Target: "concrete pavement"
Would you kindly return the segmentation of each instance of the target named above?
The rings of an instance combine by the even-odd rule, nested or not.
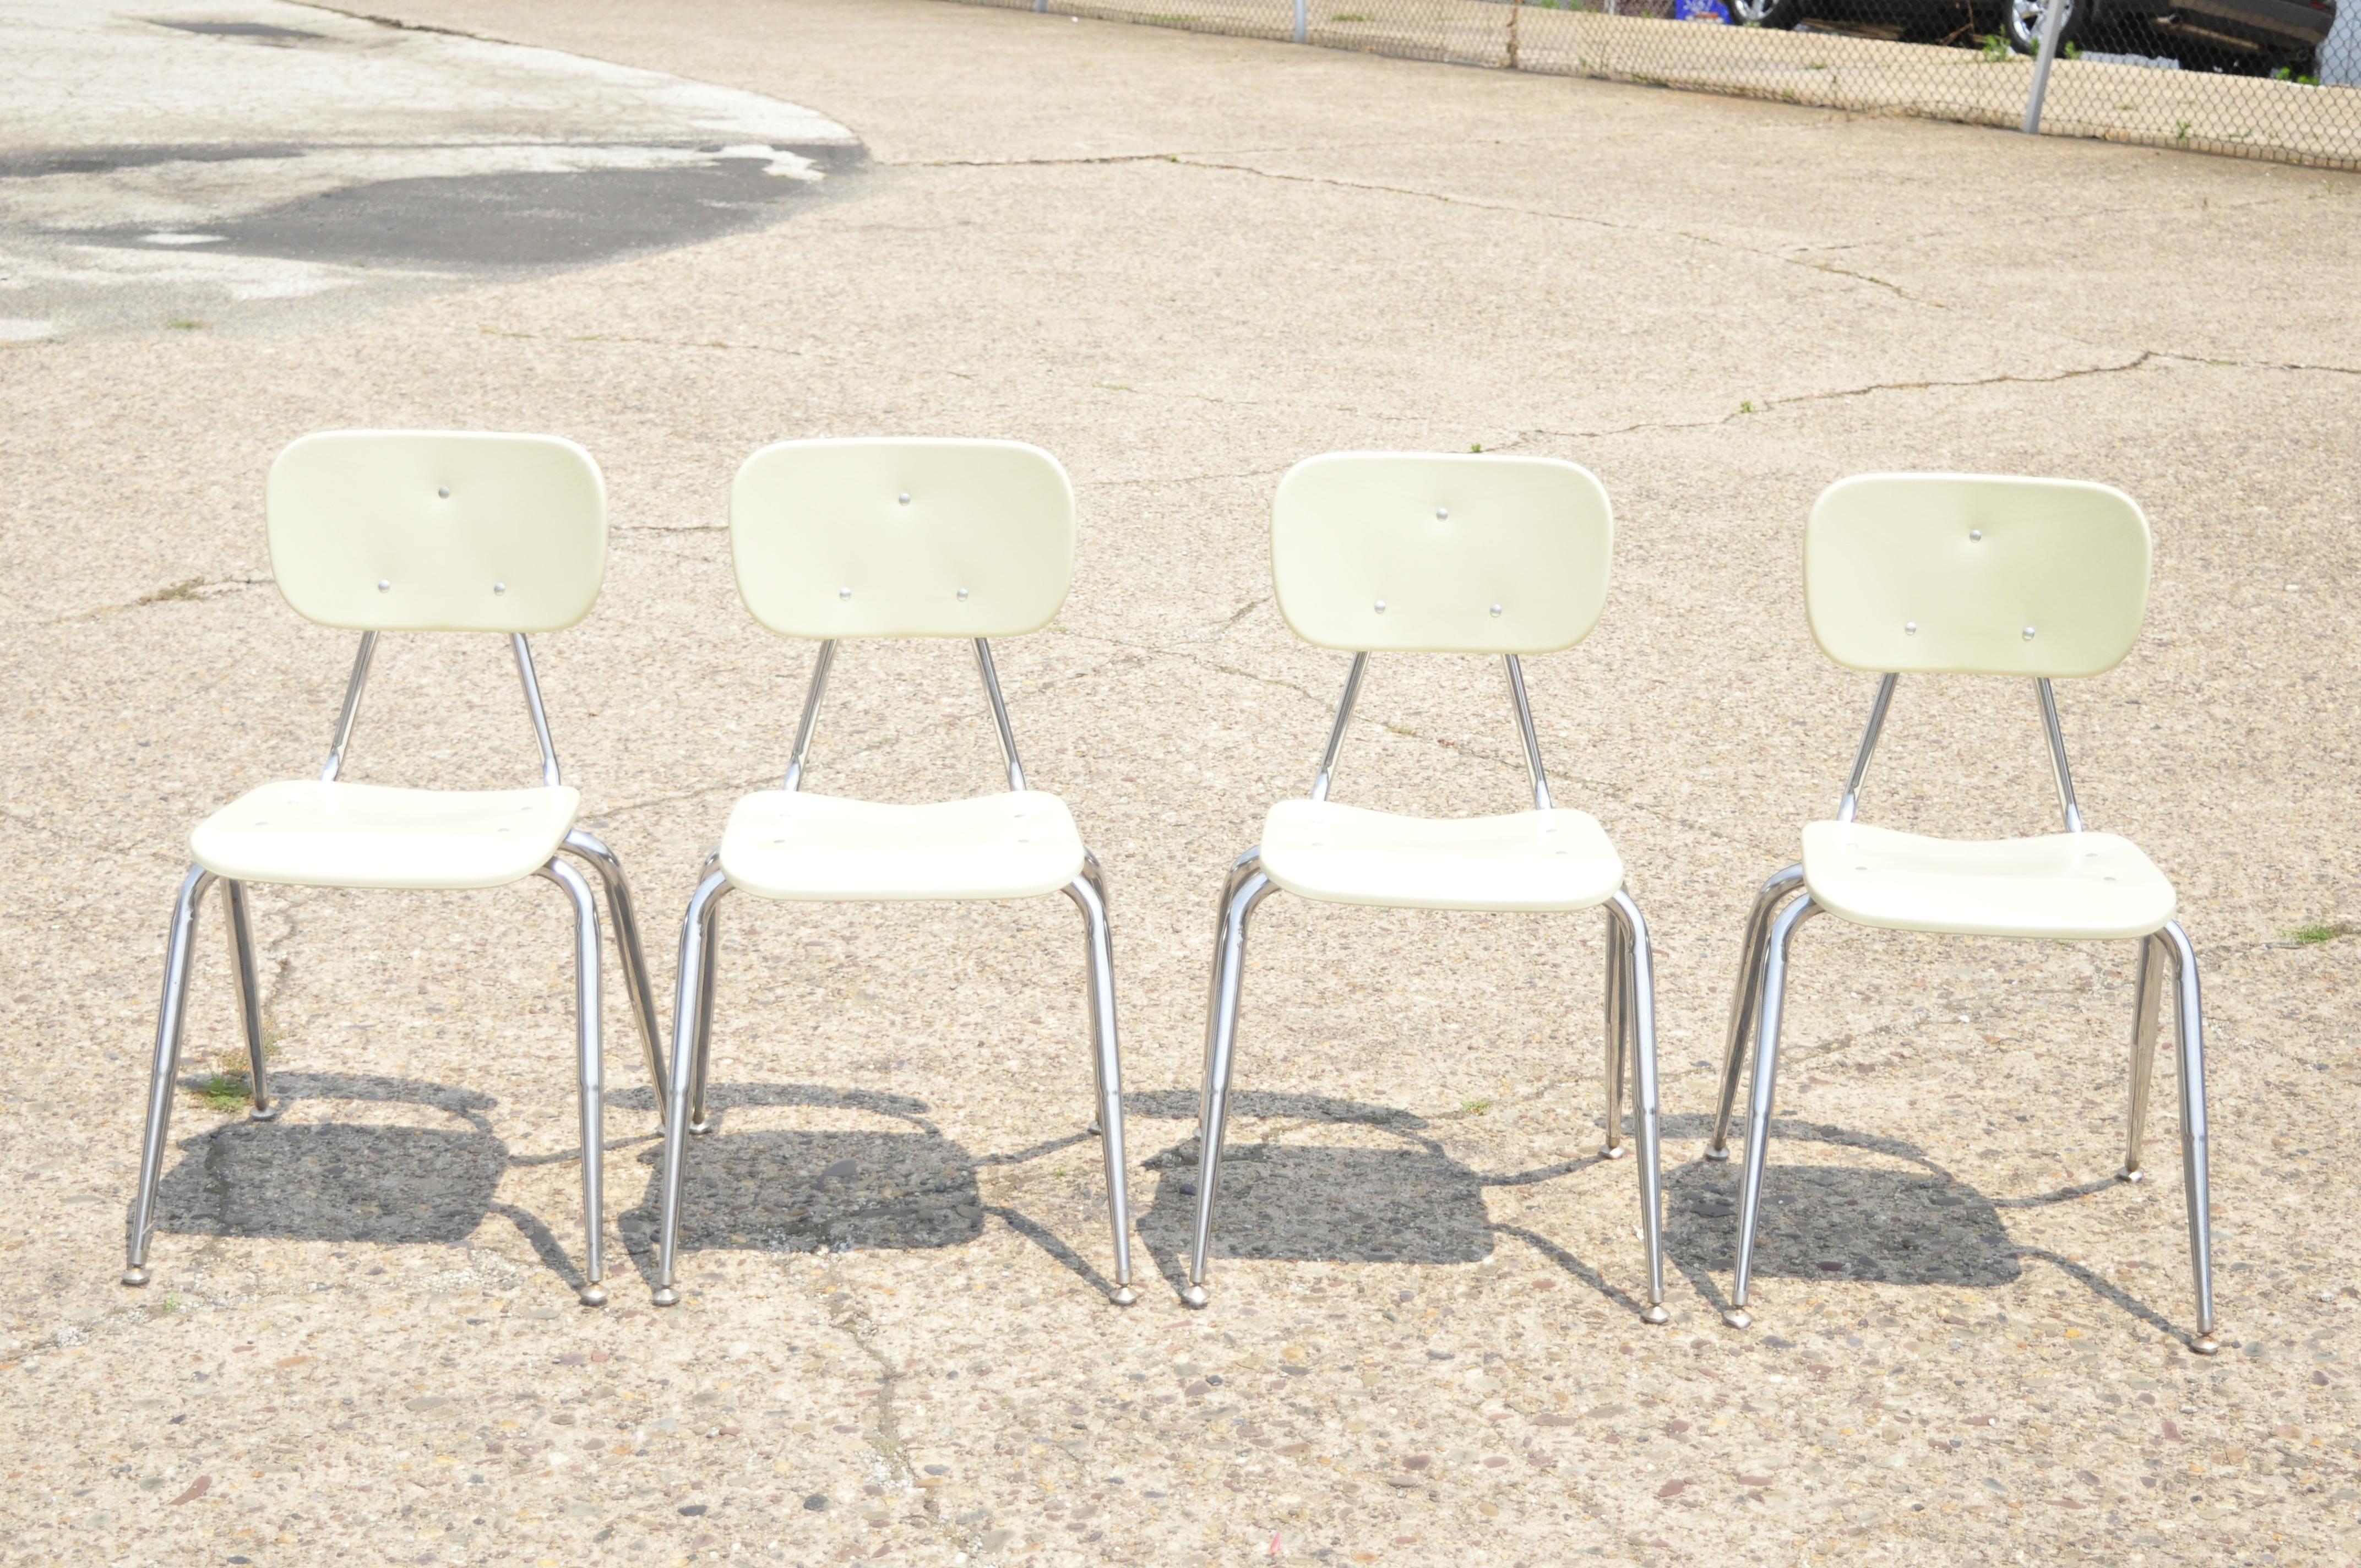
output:
[[[5,1354],[16,1409],[0,1555],[23,1562],[1029,1563],[2349,1562],[2361,1252],[2350,1234],[2356,941],[2290,937],[2361,919],[2352,836],[2356,179],[2341,175],[900,0],[554,5],[403,0],[399,17],[805,105],[868,149],[859,175],[778,222],[559,270],[471,271],[175,330],[116,314],[0,349],[7,906]],[[269,588],[260,476],[294,434],[347,423],[548,429],[584,442],[606,469],[616,537],[601,608],[540,648],[559,751],[635,881],[666,996],[676,913],[732,799],[783,768],[806,660],[738,609],[719,525],[735,463],[781,436],[905,432],[1016,436],[1060,455],[1082,505],[1076,591],[1054,629],[997,649],[1029,773],[1069,801],[1111,881],[1144,1299],[1114,1309],[1089,1095],[1079,926],[1068,905],[731,912],[723,948],[715,1137],[699,1145],[681,1309],[645,1304],[652,1109],[609,985],[609,1308],[581,1310],[566,925],[544,890],[450,896],[257,894],[284,1119],[263,1126],[184,1093],[150,1288],[117,1286],[166,915],[191,823],[245,787],[317,768],[351,651]],[[2086,816],[2140,842],[2178,883],[2207,981],[2222,1357],[2194,1359],[2170,1084],[2159,1084],[2144,1187],[2118,1186],[2131,953],[1883,937],[1821,922],[1802,940],[1752,1332],[1724,1330],[1733,1178],[1699,1157],[1744,900],[1835,801],[1873,684],[1828,665],[1803,626],[1795,546],[1810,498],[1844,473],[1906,466],[2077,475],[2129,489],[2158,537],[2148,630],[2123,669],[2060,694]],[[1175,1302],[1214,892],[1271,801],[1307,786],[1345,662],[1295,643],[1269,604],[1262,532],[1278,474],[1318,450],[1476,446],[1566,455],[1599,474],[1618,507],[1617,578],[1597,636],[1528,668],[1558,798],[1603,818],[1655,932],[1675,1321],[1642,1324],[1631,1165],[1600,1162],[1597,923],[1266,905],[1250,961],[1234,1168],[1208,1310]],[[2047,831],[2055,816],[2030,694],[2012,685],[1906,681],[1862,804],[1866,820],[1960,834]],[[1334,797],[1431,814],[1515,809],[1524,783],[1494,669],[1477,660],[1376,660]],[[904,800],[990,789],[997,764],[963,649],[856,647],[840,658],[810,787]],[[452,784],[529,780],[532,740],[496,643],[394,639],[357,733],[357,777]],[[189,1045],[197,1083],[236,1040],[216,925],[206,926]]]

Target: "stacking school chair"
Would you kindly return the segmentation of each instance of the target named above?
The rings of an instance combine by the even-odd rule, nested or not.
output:
[[[251,1080],[253,1120],[271,1121],[281,1108],[270,1096],[247,889],[251,884],[401,890],[496,889],[538,874],[558,884],[571,901],[577,942],[577,1013],[586,1243],[582,1302],[603,1305],[600,926],[593,893],[567,855],[590,868],[605,886],[627,985],[661,1102],[665,1080],[654,1006],[627,883],[616,856],[576,823],[580,794],[564,784],[534,673],[527,634],[572,627],[593,608],[604,573],[607,523],[601,475],[586,451],[561,438],[516,434],[352,431],[310,434],[289,446],[271,466],[267,487],[269,548],[277,587],[300,616],[362,634],[328,757],[318,779],[265,784],[199,823],[170,926],[142,1158],[124,1283],[143,1286],[182,1037],[197,912],[207,889],[221,883]],[[490,792],[412,789],[340,782],[378,640],[383,632],[498,632],[508,637],[542,755],[542,786]]]
[[[2151,563],[2148,527],[2132,499],[2103,485],[2063,480],[1900,474],[1859,476],[1833,485],[1815,504],[1806,532],[1804,576],[1810,628],[1821,649],[1839,665],[1883,675],[1836,817],[1803,828],[1803,860],[1762,885],[1746,926],[1709,1159],[1724,1160],[1750,1027],[1756,1033],[1735,1280],[1725,1321],[1744,1329],[1792,940],[1796,928],[1824,912],[1857,925],[1890,930],[2059,941],[2138,941],[2125,1181],[2142,1180],[2142,1143],[2165,974],[2174,984],[2187,1222],[2198,1309],[2197,1354],[2214,1354],[2202,1006],[2194,952],[2175,915],[2175,888],[2136,846],[2115,835],[2087,831],[2075,796],[2051,681],[2102,675],[2129,654],[2142,625]],[[1935,839],[1857,822],[1859,795],[1901,673],[2012,676],[2032,679],[2066,831],[2035,838],[1980,841]]]
[[[1624,886],[1624,866],[1595,817],[1554,805],[1544,773],[1520,655],[1565,650],[1590,634],[1603,609],[1614,532],[1607,495],[1592,474],[1569,463],[1532,457],[1334,453],[1298,464],[1279,485],[1270,532],[1277,602],[1290,629],[1311,644],[1354,654],[1310,798],[1278,802],[1268,814],[1260,843],[1235,861],[1220,899],[1200,1119],[1201,1161],[1186,1303],[1205,1306],[1207,1263],[1229,1100],[1248,919],[1274,888],[1318,902],[1382,907],[1503,912],[1607,912],[1605,1157],[1622,1156],[1620,1097],[1627,1067],[1634,1070],[1642,1218],[1651,1281],[1647,1321],[1665,1322],[1652,964],[1646,922]],[[1500,655],[1532,788],[1532,811],[1436,821],[1334,804],[1328,792],[1371,652]]]
[[[706,1102],[721,900],[734,889],[757,899],[803,903],[994,901],[1064,893],[1083,916],[1095,1084],[1115,1251],[1116,1304],[1132,1305],[1130,1243],[1113,963],[1103,874],[1060,797],[1027,787],[988,640],[1038,631],[1055,617],[1069,593],[1073,544],[1073,501],[1066,473],[1047,452],[1018,443],[972,440],[853,439],[779,443],[752,455],[734,477],[730,530],[738,587],[750,613],[771,632],[818,642],[783,787],[739,799],[684,916],[674,1038],[672,1100],[663,1168],[657,1305],[676,1303],[675,1266],[686,1134],[709,1131]],[[969,639],[1005,762],[1006,791],[923,806],[874,803],[803,791],[814,729],[839,641],[860,638]]]

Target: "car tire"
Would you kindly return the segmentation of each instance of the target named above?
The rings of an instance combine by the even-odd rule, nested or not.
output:
[[[1999,17],[2002,33],[2015,52],[2030,56],[2037,54],[2047,5],[2061,0],[2002,0]],[[2092,5],[2091,0],[2062,0],[2069,7],[2061,21],[2059,42],[2061,52],[2069,42],[2079,43]]]
[[[1791,29],[1805,18],[1804,0],[1726,0],[1731,22],[1736,26],[1784,29]]]

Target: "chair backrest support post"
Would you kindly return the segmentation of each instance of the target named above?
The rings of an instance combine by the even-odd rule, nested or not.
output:
[[[1890,672],[1883,675],[1838,813],[1837,820],[1847,823],[1854,820],[1857,813],[1858,795],[1865,778],[1884,723],[1898,680],[1898,674]]]
[[[1010,720],[987,640],[979,636],[972,641],[975,661],[992,712],[996,734],[1005,762],[1009,788],[1021,793],[1027,786]]]
[[[2081,833],[2084,826],[2076,798],[2052,685],[2047,676],[2036,679],[2037,692],[2052,767],[2053,776],[2066,828],[2069,833]]]
[[[544,782],[546,786],[554,788],[562,785],[562,773],[540,692],[526,633],[511,633],[511,648],[523,693],[530,711],[542,756]]]
[[[1519,655],[1511,653],[1503,656],[1504,669],[1520,732],[1535,809],[1544,811],[1554,809]]]
[[[346,756],[373,661],[373,657],[379,633],[372,630],[362,633],[329,753],[320,775],[321,782],[333,783],[337,779]]]
[[[791,758],[783,786],[786,792],[796,792],[807,765],[818,714],[824,694],[837,644],[833,639],[819,641],[796,734]]]
[[[1320,766],[1310,793],[1310,798],[1316,802],[1324,801],[1329,794],[1334,772],[1340,757],[1347,729],[1363,681],[1369,654],[1366,652],[1357,652],[1354,655]]]

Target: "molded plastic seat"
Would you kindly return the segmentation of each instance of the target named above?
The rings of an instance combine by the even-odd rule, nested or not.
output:
[[[1466,818],[1442,819],[1404,817],[1323,801],[1287,799],[1275,804],[1266,819],[1260,848],[1262,868],[1279,888],[1315,901],[1370,906],[1495,912],[1576,912],[1603,905],[1622,885],[1625,868],[1598,822],[1585,812],[1563,808]]]
[[[778,900],[841,901],[939,901],[1028,898],[1064,890],[1082,870],[1086,850],[1066,804],[1055,795],[1029,789],[928,805],[881,803],[780,789],[746,795],[738,802],[725,828],[719,866],[733,886],[754,896]]]
[[[537,872],[556,854],[579,813],[580,792],[566,786],[472,792],[416,789],[315,781],[282,781],[254,789],[200,823],[190,837],[193,860],[218,876],[243,883],[363,889],[446,890],[484,889],[510,885]]]
[[[2116,835],[2091,831],[2000,840],[1953,840],[1910,834],[1853,822],[1819,821],[1804,828],[1804,875],[1813,898],[1831,914],[1878,928],[1963,935],[2072,940],[2132,939],[2160,930],[2174,916],[2177,897],[2172,884],[2136,845]]]

